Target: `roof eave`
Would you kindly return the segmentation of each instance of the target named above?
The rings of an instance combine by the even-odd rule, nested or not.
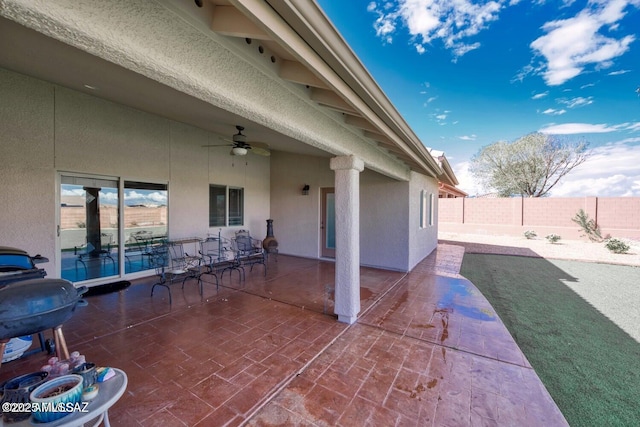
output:
[[[435,177],[441,176],[442,170],[421,141],[411,129],[322,10],[315,1],[297,0],[256,2],[252,0],[231,0],[232,4],[257,21],[261,22],[265,31],[275,40],[293,52],[303,64],[311,68],[333,89],[348,99],[361,115],[379,129],[411,159],[411,169],[421,169],[422,173]],[[305,43],[324,63],[325,67],[319,67],[318,62],[291,43],[291,37],[282,33],[278,26],[261,21],[267,12],[267,7],[271,8]]]

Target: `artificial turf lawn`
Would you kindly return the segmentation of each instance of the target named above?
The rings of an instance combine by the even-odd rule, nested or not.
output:
[[[580,271],[580,264],[585,264],[584,274],[588,274],[587,263],[575,263],[572,276],[545,259],[537,258],[481,254],[464,254],[461,274],[470,280],[490,302],[524,353],[571,426],[640,426],[640,344],[568,287],[562,281],[588,280]]]

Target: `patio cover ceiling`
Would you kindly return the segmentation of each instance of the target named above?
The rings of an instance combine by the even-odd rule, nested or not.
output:
[[[279,78],[308,88],[309,97],[319,105],[342,114],[346,125],[412,170],[436,177],[443,177],[443,171],[427,149],[409,127],[315,2],[306,0],[278,1],[232,0],[204,0],[202,9],[195,7],[191,1],[178,2],[164,1],[167,7],[174,9],[194,25],[204,25],[211,31],[228,38],[259,42],[279,67]],[[188,95],[134,72],[55,40],[0,17],[0,66],[12,70],[172,119],[197,126],[224,136],[234,133],[234,124],[244,124],[247,135],[259,135],[259,139],[275,150],[330,157],[331,154],[298,141]]]

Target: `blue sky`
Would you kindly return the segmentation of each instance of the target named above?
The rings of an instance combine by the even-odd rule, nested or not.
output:
[[[471,195],[482,194],[467,171],[468,161],[481,147],[500,140],[511,141],[532,132],[540,131],[572,139],[589,141],[594,155],[552,190],[551,196],[640,196],[640,60],[640,0],[579,1],[575,0],[501,0],[487,1],[465,0],[352,0],[346,1],[318,0],[319,4],[378,83],[426,146],[443,151],[453,166],[461,188]]]

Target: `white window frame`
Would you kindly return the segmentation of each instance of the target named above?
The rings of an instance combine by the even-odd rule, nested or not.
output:
[[[424,229],[434,225],[435,219],[435,199],[434,194],[429,192],[425,190],[421,190],[420,195],[420,207],[419,228]]]
[[[435,194],[430,192],[429,197],[429,219],[428,224],[429,226],[433,226],[435,222]]]

